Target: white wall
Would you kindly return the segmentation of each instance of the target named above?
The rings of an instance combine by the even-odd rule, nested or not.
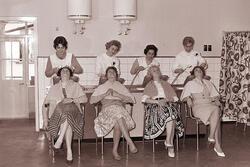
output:
[[[181,43],[182,39],[185,35],[191,35],[195,37],[196,41],[196,49],[201,51],[203,44],[213,44],[213,52],[210,52],[211,55],[220,55],[222,30],[250,30],[249,10],[250,0],[157,0],[138,0],[138,16],[137,21],[133,22],[131,26],[132,30],[130,35],[121,37],[117,36],[118,28],[118,22],[112,19],[112,0],[93,0],[93,19],[87,22],[85,36],[78,35],[76,36],[72,34],[73,28],[72,22],[67,19],[67,0],[0,0],[0,16],[38,16],[38,33],[39,55],[44,56],[51,54],[53,52],[52,43],[56,35],[63,35],[67,37],[70,43],[69,50],[79,55],[96,55],[104,50],[104,43],[108,40],[115,38],[121,40],[123,44],[121,55],[135,55],[142,54],[143,49],[147,43],[155,43],[159,48],[159,55],[174,55],[182,49]],[[59,27],[59,31],[56,31],[56,27]]]

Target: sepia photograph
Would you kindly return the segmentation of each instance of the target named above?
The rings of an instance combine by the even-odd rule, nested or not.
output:
[[[250,167],[250,18],[250,0],[244,0],[0,0],[0,167],[167,167]]]

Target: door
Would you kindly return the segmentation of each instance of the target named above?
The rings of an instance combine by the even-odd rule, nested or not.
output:
[[[27,37],[8,36],[2,36],[0,39],[0,98],[0,119],[26,118],[29,118],[28,105],[28,87],[27,89],[28,80],[27,69],[28,65],[26,60],[27,50]]]

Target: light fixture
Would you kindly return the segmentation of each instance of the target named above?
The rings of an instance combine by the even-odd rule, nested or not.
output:
[[[74,34],[84,34],[85,27],[84,26],[85,21],[90,19],[91,18],[92,8],[92,1],[90,0],[68,0],[68,17],[69,19],[74,21]]]
[[[120,30],[119,35],[128,35],[128,33],[131,29],[129,26],[131,22],[131,21],[136,19],[136,12],[137,0],[113,0],[113,15],[114,19],[119,20],[120,24]]]

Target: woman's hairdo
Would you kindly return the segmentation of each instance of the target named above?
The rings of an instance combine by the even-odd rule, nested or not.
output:
[[[144,50],[144,54],[146,55],[147,54],[149,50],[154,50],[154,57],[158,56],[157,55],[158,49],[155,45],[147,45],[145,49]]]
[[[61,36],[57,36],[54,40],[54,42],[53,46],[55,50],[59,44],[63,45],[67,50],[68,46],[68,43],[65,37]]]
[[[184,37],[183,42],[183,44],[184,46],[189,43],[193,43],[191,44],[194,45],[195,41],[193,37],[188,36]]]
[[[206,74],[205,69],[201,66],[195,66],[191,72],[190,71],[191,75],[195,75],[194,74],[195,69],[199,68],[202,72],[203,74],[203,78]]]
[[[154,68],[158,68],[161,75],[161,72],[160,67],[156,65],[153,65],[149,67],[148,72],[150,73],[148,73],[150,77],[154,77],[152,75],[152,69]]]
[[[117,40],[112,40],[108,42],[105,44],[106,49],[108,49],[113,45],[117,47],[118,47],[118,51],[120,51],[121,47],[121,43]]]
[[[118,72],[117,68],[113,66],[109,66],[106,70],[105,75],[107,79],[107,74],[110,69],[114,70],[116,74],[116,81],[118,78]]]
[[[63,67],[62,67],[58,70],[57,75],[57,76],[61,77],[61,71],[64,69],[68,69],[70,73],[70,77],[74,76],[73,75],[73,71],[69,66],[65,66]]]

